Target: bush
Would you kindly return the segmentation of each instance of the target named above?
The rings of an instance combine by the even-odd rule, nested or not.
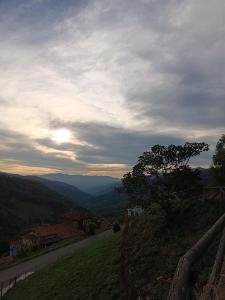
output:
[[[95,233],[96,225],[92,223],[90,225],[89,223],[88,229],[90,230],[88,231],[89,235],[94,235]]]
[[[119,230],[121,229],[119,224],[118,223],[114,223],[116,224],[113,224],[113,229],[114,233],[121,231]]]

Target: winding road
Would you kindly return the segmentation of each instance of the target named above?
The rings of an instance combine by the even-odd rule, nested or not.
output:
[[[85,239],[66,246],[53,251],[47,253],[32,259],[9,268],[0,272],[0,283],[8,281],[14,278],[19,276],[24,273],[35,272],[40,269],[56,261],[60,258],[68,254],[70,254],[76,251],[77,250],[82,248],[96,240],[99,240],[111,234],[112,234],[112,230],[107,230],[102,233],[94,235]]]

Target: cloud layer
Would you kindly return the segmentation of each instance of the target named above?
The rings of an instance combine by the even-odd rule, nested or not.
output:
[[[225,38],[224,20],[225,16],[225,5],[222,0],[210,1],[141,0],[137,1],[105,0],[84,1],[32,0],[26,1],[4,0],[0,2],[0,32],[2,44],[0,50],[0,98],[1,124],[0,169],[26,173],[56,172],[109,174],[119,176],[136,162],[137,156],[155,143],[167,144],[201,140],[211,143],[212,152],[216,141],[224,131],[225,91]],[[60,128],[68,128],[72,134],[71,140],[62,144],[58,144],[52,140],[53,131]],[[210,153],[199,159],[199,164],[206,165],[210,163]]]

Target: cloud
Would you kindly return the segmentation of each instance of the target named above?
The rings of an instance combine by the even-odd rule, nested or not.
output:
[[[115,164],[123,164],[127,165],[127,168],[135,164],[139,156],[145,151],[150,150],[150,147],[156,144],[161,144],[165,145],[174,144],[182,144],[189,140],[190,142],[203,141],[212,143],[215,137],[203,136],[199,138],[186,139],[182,134],[174,134],[156,133],[149,128],[149,131],[131,130],[120,127],[116,127],[108,125],[105,123],[96,123],[92,122],[88,123],[64,123],[55,120],[50,125],[57,129],[64,126],[73,132],[83,144],[79,145],[68,144],[58,146],[61,148],[73,149],[76,153],[78,160],[90,164]],[[196,163],[201,165],[205,165],[208,163],[212,153],[210,152],[200,158]],[[46,145],[49,145],[49,141],[44,141]]]
[[[217,0],[215,4],[207,0],[194,1],[158,0],[123,1],[97,0],[93,1],[81,0],[72,1],[48,0],[38,0],[26,1],[6,0],[0,2],[1,35],[2,45],[0,51],[0,107],[2,112],[0,128],[3,136],[0,148],[1,161],[15,159],[23,165],[84,173],[91,172],[105,172],[106,166],[109,173],[119,167],[123,170],[135,163],[139,154],[155,143],[164,144],[203,140],[212,144],[212,151],[217,139],[224,131],[225,89],[224,85],[225,75],[224,51],[225,52],[224,28],[225,6],[223,0]],[[73,133],[73,141],[58,145],[51,140],[52,129],[67,126]],[[198,161],[205,165],[210,163],[211,152]]]

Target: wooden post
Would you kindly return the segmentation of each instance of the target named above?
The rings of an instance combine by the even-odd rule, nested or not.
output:
[[[1,282],[1,288],[0,295],[0,299],[2,299],[3,293],[3,284],[5,283]]]
[[[190,299],[191,290],[190,283],[190,269],[193,263],[201,256],[204,251],[208,249],[209,245],[213,242],[217,235],[223,228],[225,224],[225,214],[223,214],[217,221],[199,241],[189,250],[188,250],[184,256],[180,258],[176,271],[171,284],[167,300],[185,300]]]
[[[224,228],[223,232],[219,245],[214,263],[212,271],[209,278],[208,282],[203,291],[203,293],[201,297],[202,300],[211,300],[213,295],[213,290],[215,290],[215,286],[218,278],[221,271],[222,266],[225,253],[225,230]]]

